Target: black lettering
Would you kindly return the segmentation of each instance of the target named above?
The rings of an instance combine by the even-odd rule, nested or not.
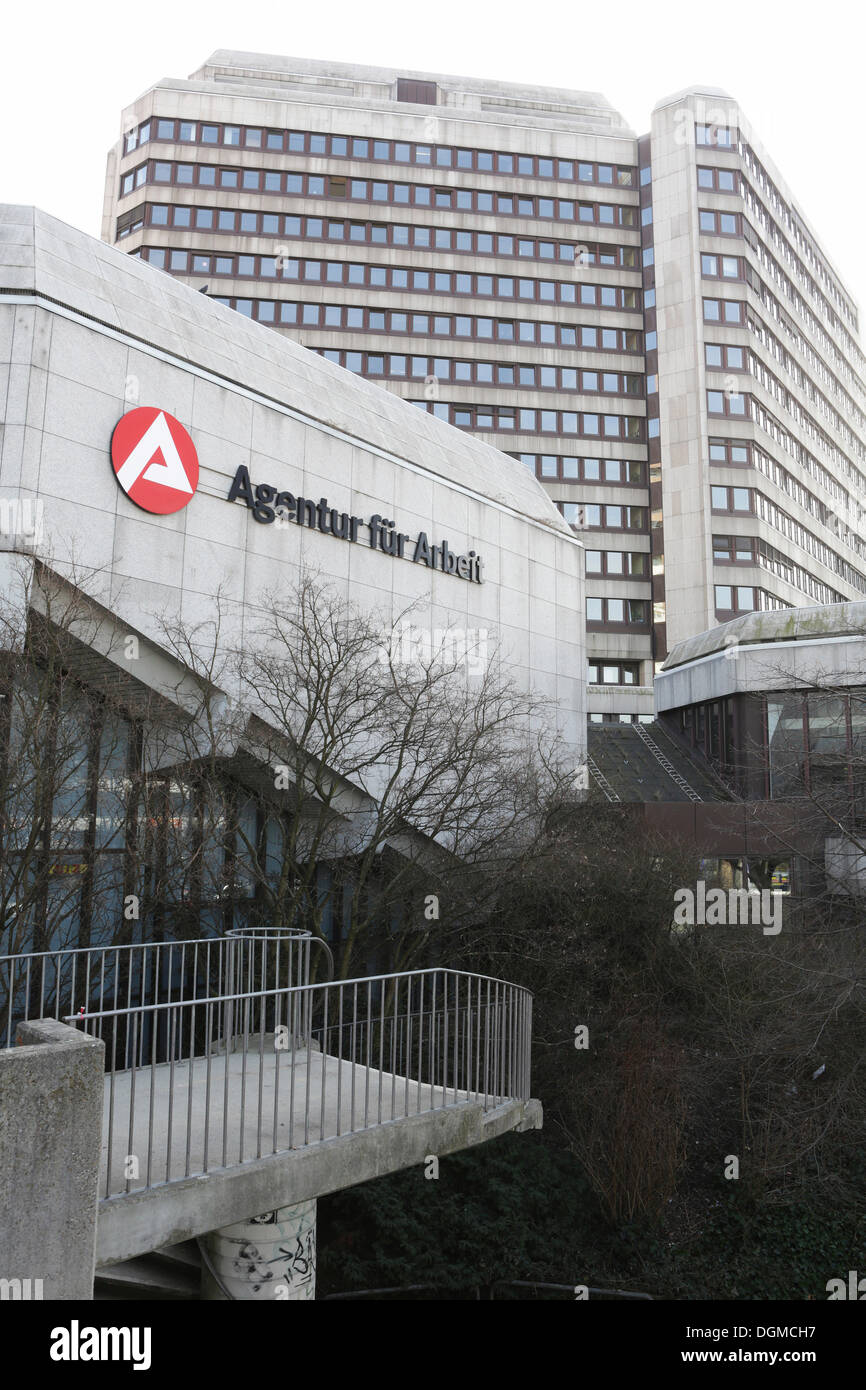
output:
[[[278,516],[287,521],[293,519],[295,511],[296,503],[295,497],[291,492],[283,491],[278,494],[275,500],[275,510]]]
[[[274,522],[275,514],[272,504],[276,496],[276,490],[272,485],[260,484],[255,487],[255,504],[253,508],[253,519],[262,524]]]
[[[306,524],[309,528],[314,529],[316,525],[316,505],[312,500],[299,497],[297,499],[297,506],[296,521],[298,525],[302,525]]]
[[[237,470],[228,494],[228,500],[231,502],[241,497],[248,508],[253,509],[254,503],[248,467],[242,465]]]
[[[413,557],[413,563],[423,562],[428,568],[435,562],[431,560],[431,550],[426,533],[421,532],[418,537],[415,547]]]

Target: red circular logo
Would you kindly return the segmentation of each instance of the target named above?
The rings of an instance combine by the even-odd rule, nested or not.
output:
[[[131,501],[148,512],[163,515],[180,511],[192,499],[198,483],[199,467],[196,449],[188,432],[176,418],[156,407],[138,407],[125,414],[116,424],[111,441],[111,459],[118,482]]]

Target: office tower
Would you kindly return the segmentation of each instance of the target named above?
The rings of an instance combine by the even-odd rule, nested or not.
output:
[[[735,101],[717,89],[693,89],[658,104],[648,134],[638,138],[602,95],[263,55],[217,52],[187,81],[161,80],[123,113],[121,140],[109,155],[103,236],[108,240],[522,460],[538,477],[586,546],[586,615],[589,718],[598,721],[651,717],[653,673],[672,644],[745,611],[851,600],[866,591],[861,518],[866,501],[863,372],[856,308]]]

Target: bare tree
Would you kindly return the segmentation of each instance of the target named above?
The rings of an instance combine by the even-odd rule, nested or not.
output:
[[[213,623],[191,632],[178,624],[166,626],[164,641],[198,681],[202,701],[197,717],[179,731],[178,764],[195,783],[214,825],[221,825],[227,853],[225,876],[232,903],[272,924],[299,925],[337,940],[340,974],[375,960],[396,969],[442,934],[441,903],[465,905],[466,893],[455,891],[456,880],[482,882],[481,869],[502,860],[534,833],[545,798],[574,774],[554,732],[550,703],[518,689],[503,671],[495,647],[471,676],[467,669],[465,646],[449,642],[447,634],[408,655],[401,633],[414,611],[409,609],[393,618],[360,610],[308,571],[290,593],[262,598],[258,629],[233,647],[223,643],[219,596]]]

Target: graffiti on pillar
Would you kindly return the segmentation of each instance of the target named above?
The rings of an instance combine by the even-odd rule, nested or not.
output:
[[[300,1288],[311,1283],[315,1279],[316,1262],[315,1232],[311,1229],[294,1237],[294,1246],[289,1242],[277,1247],[275,1255],[268,1260],[253,1242],[242,1245],[232,1263],[234,1275],[252,1285],[253,1292],[257,1293],[267,1284],[281,1283],[291,1288]],[[274,1270],[269,1266],[282,1267]]]

